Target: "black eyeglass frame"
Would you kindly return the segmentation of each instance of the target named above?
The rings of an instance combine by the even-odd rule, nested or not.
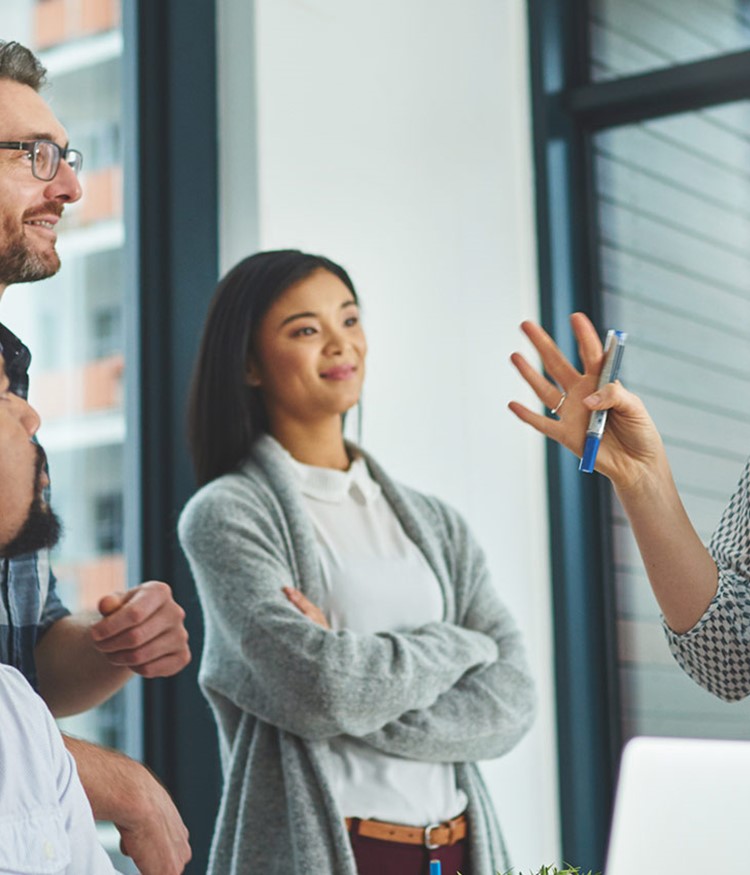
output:
[[[31,168],[33,176],[42,181],[52,181],[57,174],[61,161],[65,160],[77,176],[82,168],[83,154],[78,150],[60,146],[52,140],[42,138],[30,141],[0,141],[0,149],[9,149],[28,152],[31,157]],[[37,149],[39,144],[45,144],[53,147],[57,156],[57,160],[53,162],[53,167],[51,175],[44,176],[37,172]]]

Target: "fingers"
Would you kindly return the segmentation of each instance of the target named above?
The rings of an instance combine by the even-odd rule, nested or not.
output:
[[[590,319],[584,313],[578,312],[571,315],[570,322],[577,341],[579,353],[585,374],[599,374],[602,366],[603,348],[601,340],[597,331]]]
[[[574,313],[570,318],[584,373],[575,370],[543,329],[531,322],[523,323],[522,328],[539,353],[546,371],[565,389],[568,398],[555,419],[532,411],[517,402],[510,402],[509,408],[519,419],[580,457],[583,451],[587,426],[592,410],[612,410],[597,459],[596,469],[612,480],[620,492],[643,480],[644,472],[668,468],[662,440],[641,399],[623,388],[619,382],[610,383],[599,389],[598,385],[603,356],[602,343],[591,321],[582,313]],[[511,361],[544,404],[553,409],[560,399],[549,382],[519,354],[514,354]]]
[[[528,424],[544,435],[554,439],[557,425],[557,421],[546,416],[532,411],[518,402],[512,401],[508,403],[508,407],[519,419]]]
[[[542,403],[542,404],[551,409],[559,403],[561,395],[561,390],[555,385],[551,383],[531,365],[527,361],[521,353],[513,353],[511,356],[511,361],[525,381],[527,382]]]
[[[547,332],[534,322],[526,321],[521,324],[522,329],[539,353],[545,371],[566,391],[580,374],[562,352]],[[570,321],[578,346],[579,353],[585,374],[600,374],[603,352],[602,342],[592,322],[583,312],[571,314]],[[537,390],[537,387],[532,384],[540,398],[547,406],[551,406]],[[524,372],[524,378],[531,382]]]
[[[553,419],[530,410],[520,403],[513,401],[508,404],[509,409],[522,421],[530,425],[540,433],[553,440],[580,456],[585,438],[585,425],[581,422],[571,424],[565,419]]]
[[[187,631],[184,635],[167,632],[141,641],[141,636],[148,636],[150,631],[144,627],[126,633],[98,648],[113,665],[128,668],[145,678],[168,677],[179,672],[190,660],[190,652],[187,646]]]
[[[289,601],[297,607],[300,612],[308,616],[313,605],[304,595],[300,590],[290,587],[284,587],[282,590]]]
[[[179,875],[184,872],[186,866],[192,857],[187,832],[183,841],[174,840],[168,846],[160,836],[146,833],[136,835],[127,830],[121,830],[120,848],[121,852],[132,859],[136,864],[141,875]]]
[[[630,392],[623,387],[619,380],[604,386],[583,399],[583,403],[591,410],[615,410],[622,414],[632,416],[647,416],[646,409],[641,399],[636,395]]]
[[[141,875],[180,875],[192,857],[188,831],[170,799],[168,803],[162,803],[161,809],[156,811],[149,820],[132,827],[126,827],[116,824],[121,836],[120,843],[121,851],[135,862]]]
[[[641,398],[623,387],[619,380],[599,388],[582,400],[588,410],[609,410],[611,415],[608,420],[607,433],[615,435],[620,443],[627,447],[630,452],[640,455],[653,455],[661,441],[659,434]]]
[[[579,377],[579,373],[568,360],[548,333],[536,323],[529,321],[525,321],[521,324],[521,328],[536,349],[542,361],[545,370],[565,391]]]
[[[99,605],[101,611],[107,616],[92,627],[92,633],[95,640],[100,641],[110,638],[144,622],[151,616],[163,609],[171,603],[182,611],[173,601],[171,589],[165,582],[150,581],[134,588],[123,594],[112,594],[101,599]]]
[[[176,673],[189,663],[191,658],[187,631],[184,626],[185,612],[174,600],[169,585],[158,581],[150,581],[124,593],[105,596],[98,605],[105,617],[90,628],[95,647],[114,665],[125,666],[146,677],[168,676]]]
[[[113,796],[114,811],[109,812],[120,834],[120,843],[123,853],[132,858],[140,875],[181,875],[192,856],[189,833],[172,799],[157,778],[146,768],[119,755],[120,764],[118,769],[121,786],[118,793]]]
[[[101,598],[98,605],[99,612],[104,616],[108,616],[112,614],[126,602],[128,597],[128,593],[119,592],[115,593],[109,594]]]
[[[284,587],[282,590],[289,601],[305,616],[322,627],[328,629],[330,628],[327,618],[321,609],[307,598],[302,592],[297,589],[290,587]]]

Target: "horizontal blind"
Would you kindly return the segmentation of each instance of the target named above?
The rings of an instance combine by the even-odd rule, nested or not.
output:
[[[745,0],[589,0],[589,27],[591,51],[590,72],[594,82],[621,76],[627,76],[742,50],[750,47],[750,4]]]
[[[750,449],[750,104],[742,102],[601,132],[594,139],[601,289],[606,325],[629,333],[622,381],[643,398],[662,433],[681,496],[700,535],[707,542],[734,488]],[[619,505],[613,500],[611,514],[614,553],[618,644],[623,731],[626,738],[636,734],[695,736],[750,737],[750,701],[729,706],[706,693],[680,671],[668,650],[656,606],[632,535]]]

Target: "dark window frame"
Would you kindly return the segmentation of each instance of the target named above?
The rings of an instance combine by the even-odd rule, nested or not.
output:
[[[588,4],[556,0],[529,0],[528,9],[541,319],[567,354],[577,359],[567,319],[573,310],[584,310],[600,323],[596,214],[591,135],[594,131],[750,97],[750,50],[592,84],[588,72]],[[583,478],[578,474],[574,459],[558,446],[549,444],[547,453],[555,647],[561,830],[563,858],[587,870],[603,867],[613,795],[621,746],[613,589],[608,511],[608,485],[600,478]]]
[[[196,488],[185,439],[187,391],[204,317],[218,277],[218,112],[216,38],[217,0],[134,0],[123,4],[124,139],[127,294],[124,313],[128,369],[126,400],[130,439],[126,446],[126,479],[136,487],[126,491],[125,512],[129,584],[152,578],[168,581],[184,610],[194,661],[174,678],[150,680],[140,685],[144,759],[168,787],[190,831],[193,856],[186,873],[205,873],[220,796],[220,770],[215,725],[197,680],[203,637],[201,612],[192,579],[176,538],[178,513]]]

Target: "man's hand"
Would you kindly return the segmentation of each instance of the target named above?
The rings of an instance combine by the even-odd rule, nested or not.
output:
[[[173,675],[186,666],[191,657],[184,621],[185,612],[174,600],[169,586],[163,582],[150,581],[128,591],[104,596],[99,603],[99,610],[106,616],[102,619],[91,610],[57,620],[38,640],[35,649],[40,692],[55,717],[80,713],[105,701],[124,685],[134,672],[148,678]]]
[[[98,608],[105,617],[91,626],[91,634],[95,648],[104,655],[113,666],[126,667],[147,678],[175,675],[190,662],[191,655],[188,643],[188,634],[184,626],[185,611],[174,601],[170,587],[165,582],[149,581],[126,592],[107,595],[100,600]]]
[[[188,839],[188,832],[169,794],[152,772],[140,763],[118,752],[63,734],[63,741],[75,760],[81,782],[91,805],[95,819],[113,822],[121,834],[121,851],[133,859],[141,875],[180,875],[192,855]]]
[[[150,780],[144,788],[149,805],[147,810],[140,810],[137,817],[135,810],[114,822],[121,836],[120,847],[122,852],[133,859],[141,875],[178,875],[183,872],[192,855],[189,843],[189,833],[171,799],[159,782],[144,769]]]

